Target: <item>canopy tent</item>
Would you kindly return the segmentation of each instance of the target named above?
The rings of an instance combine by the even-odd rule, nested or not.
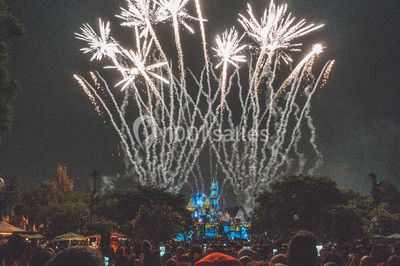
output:
[[[67,234],[60,235],[54,238],[56,239],[53,240],[58,241],[86,241],[87,239],[87,237],[74,233],[65,233]]]
[[[111,239],[126,240],[129,238],[125,235],[121,234],[117,232],[112,232],[111,235]]]
[[[125,235],[121,234],[117,232],[111,232],[111,237],[110,237],[112,241],[115,240],[126,240],[129,238]],[[89,238],[99,238],[100,240],[101,236],[100,234],[97,234],[93,235],[87,237]]]
[[[43,235],[35,233],[35,234],[24,233],[22,234],[18,234],[18,236],[29,239],[43,239],[44,237]]]
[[[5,235],[11,235],[12,233],[19,232],[24,232],[24,230],[15,226],[12,225],[4,221],[1,221],[0,224],[0,234]]]
[[[392,239],[400,239],[400,233],[396,233],[398,234],[393,234],[387,237],[387,238]]]

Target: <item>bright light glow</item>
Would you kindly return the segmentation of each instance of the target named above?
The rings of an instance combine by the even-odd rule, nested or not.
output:
[[[241,40],[243,39],[243,34],[240,38],[239,34],[233,26],[231,29],[225,31],[221,36],[217,36],[216,40],[217,46],[216,48],[212,48],[216,53],[216,57],[220,58],[220,62],[216,65],[217,70],[223,63],[228,63],[234,65],[235,67],[239,67],[238,62],[246,62],[246,55],[239,54],[248,46],[244,45],[240,45]]]
[[[118,45],[114,39],[110,35],[110,22],[103,22],[99,17],[99,23],[100,35],[97,34],[92,27],[88,24],[84,24],[80,29],[82,33],[75,33],[77,39],[83,40],[88,43],[88,47],[82,48],[83,53],[94,53],[90,60],[101,60],[105,57],[113,57],[119,52]]]
[[[312,49],[314,53],[314,54],[318,55],[322,53],[324,49],[323,45],[319,43],[315,44],[314,44]]]
[[[292,62],[293,60],[287,52],[290,51],[300,51],[299,47],[303,44],[297,42],[293,43],[294,40],[318,29],[324,26],[323,24],[318,25],[312,24],[307,24],[306,20],[302,19],[296,22],[296,17],[293,17],[292,14],[287,12],[287,5],[276,5],[273,0],[272,0],[268,8],[264,12],[260,20],[255,17],[253,10],[250,4],[248,4],[248,17],[240,14],[239,21],[249,36],[259,45],[260,49],[266,49],[267,51],[274,52],[280,49],[280,54],[285,62]]]
[[[187,5],[189,2],[189,0],[155,0],[155,3],[159,5],[161,14],[166,15],[172,18],[177,18],[180,23],[187,29],[192,33],[194,33],[194,31],[192,27],[188,25],[186,21],[187,19],[192,20],[196,20],[198,19],[190,15],[189,14],[187,10]]]
[[[136,79],[140,75],[144,76],[145,79],[147,79],[147,75],[151,76],[169,85],[169,81],[167,79],[156,73],[157,70],[167,65],[167,62],[158,62],[150,64],[147,63],[151,46],[151,42],[149,43],[145,42],[142,50],[134,51],[132,50],[122,49],[122,53],[129,62],[130,66],[126,67],[120,66],[108,66],[104,68],[117,69],[125,73],[124,78],[115,85],[117,87],[122,86],[121,90],[124,90],[131,85]]]
[[[127,8],[121,8],[121,14],[116,16],[124,21],[120,25],[122,26],[133,27],[137,27],[141,30],[141,34],[145,35],[149,33],[149,27],[164,21],[164,20],[168,19],[168,13],[161,11],[160,6],[153,1],[149,0],[126,0],[127,4]]]

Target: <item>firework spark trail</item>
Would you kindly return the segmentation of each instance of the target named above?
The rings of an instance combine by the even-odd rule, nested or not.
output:
[[[174,189],[177,188],[175,189],[179,189],[180,186],[175,186],[177,185],[173,184],[174,185]],[[172,158],[176,158],[173,156],[167,156],[172,159]],[[180,93],[182,93],[182,90],[176,90]],[[171,173],[171,175],[175,176],[177,174]],[[185,171],[179,173],[181,176],[184,172]],[[181,180],[181,182],[185,181],[186,180]],[[181,110],[185,108],[183,108],[178,109]],[[172,179],[171,177],[171,180],[175,180],[177,179]],[[190,152],[189,154],[191,154]]]
[[[114,105],[114,106],[118,113],[123,126],[123,128],[127,129],[127,131],[130,142],[132,146],[130,147],[134,147],[134,144],[135,142],[131,133],[129,129],[129,127],[121,110],[118,105],[116,100],[114,96],[110,90],[107,83],[106,82],[101,75],[97,72],[96,71],[97,76],[101,79],[104,85],[104,87],[106,91],[110,97]],[[93,73],[92,78],[94,75]]]
[[[304,154],[299,151],[299,144],[302,137],[302,133],[301,130],[294,130],[293,132],[295,137],[294,138],[293,153],[294,151],[295,156],[297,156],[298,164],[298,170],[293,172],[296,174],[300,174],[304,172],[304,168],[307,162],[305,156],[304,158]],[[295,167],[295,158],[290,158],[289,156],[287,164],[287,169],[284,175],[288,175],[292,173],[290,173],[291,168]],[[300,108],[296,103],[295,105],[295,111],[294,113],[295,121],[298,121],[300,117],[300,112],[301,112]],[[309,92],[310,87],[311,86],[307,86],[305,89],[307,95],[308,90]]]
[[[77,75],[76,76],[74,75],[75,80],[77,80],[77,81],[86,95],[87,95],[91,103],[94,107],[98,115],[102,115],[102,112],[100,107],[98,103],[97,102],[96,98],[93,94],[89,88],[83,80]]]
[[[223,154],[225,158],[231,158],[231,162],[224,162],[228,166],[224,168],[223,161],[220,155],[220,150],[218,150],[214,147],[218,161],[222,169],[226,176],[223,184],[223,188],[229,182],[231,183],[234,189],[236,194],[239,195],[241,190],[243,190],[245,186],[245,180],[248,181],[251,177],[244,178],[243,172],[245,172],[245,163],[237,163],[240,162],[246,162],[247,158],[248,146],[245,146],[245,149],[242,153],[244,154],[239,154],[240,148],[240,142],[233,142],[232,153],[232,157],[228,156],[225,149]],[[243,111],[239,125],[239,129],[247,125],[247,122],[249,118],[246,111],[249,108],[251,108],[250,103],[250,93],[248,93],[244,100],[243,95],[244,91],[241,82],[240,76],[238,72],[236,72],[237,76],[237,85],[239,89],[239,98],[241,107]],[[230,120],[229,122],[230,126],[232,123]],[[251,72],[251,68],[249,68],[249,72]],[[236,162],[233,162],[235,158]],[[229,107],[228,105],[228,110],[230,110]],[[248,183],[251,184],[250,180]]]
[[[206,35],[205,31],[204,20],[200,3],[200,0],[195,0],[196,7],[196,11],[198,16],[200,27],[201,34],[202,40],[204,57],[206,70],[207,79],[207,83],[209,90],[209,94],[211,94],[210,71],[210,65],[207,50],[207,42]]]
[[[75,74],[74,77],[79,83],[83,83],[87,86],[86,87],[90,89],[93,94],[109,116],[111,122],[114,128],[118,133],[121,139],[127,150],[127,154],[129,159],[132,164],[134,164],[133,156],[132,155],[129,151],[130,150],[129,145],[126,141],[118,126],[115,122],[114,118],[111,112],[107,106],[97,92],[84,78],[80,76]]]
[[[154,41],[157,48],[160,53],[162,60],[166,61],[168,60],[166,55],[164,51],[156,34],[149,20],[147,20],[148,25],[150,34]]]
[[[313,122],[313,119],[310,114],[311,110],[311,105],[308,105],[304,114],[304,116],[307,122],[308,127],[310,131],[310,136],[311,134],[309,141],[313,148],[316,153],[317,159],[316,163],[315,163],[314,167],[309,170],[309,173],[312,174],[323,164],[323,156],[316,143],[316,128]]]
[[[119,130],[118,134],[125,149],[130,147],[125,145],[128,143],[125,138],[124,132],[127,132],[129,139],[131,143],[131,148],[133,155],[128,154],[132,154],[129,149],[127,152],[128,158],[130,163],[132,163],[131,159],[135,156],[136,157],[139,153],[135,147],[135,143],[133,139],[132,134],[129,127],[126,122],[125,117],[122,115],[114,96],[111,92],[107,83],[99,73],[98,76],[103,83],[104,86],[100,86],[98,83],[99,88],[103,89],[104,88],[112,99],[114,107],[117,111],[120,119],[123,125]],[[138,171],[140,183],[144,181],[143,177],[145,172],[144,168],[140,165],[135,164],[134,168]],[[116,123],[113,117],[109,108],[107,107],[105,102],[102,102],[103,107],[106,109],[110,117],[112,123],[115,128]],[[91,72],[92,79],[97,83],[97,76]],[[101,98],[100,95],[96,97]],[[85,80],[86,84],[89,83]]]
[[[225,159],[225,164],[229,166],[228,167],[233,173],[234,166],[229,159],[229,156],[227,156],[228,152],[226,142],[222,141],[220,141],[221,145],[219,150],[217,151],[219,152],[223,152]],[[227,105],[226,104],[226,109],[228,116],[227,115],[226,121],[229,126],[228,128],[235,128],[235,125],[233,121],[233,117],[231,108]],[[230,76],[229,83],[227,89],[229,90],[226,92],[230,92],[229,91],[233,82],[233,79],[236,75],[234,74]],[[220,117],[223,118],[224,108],[224,104],[221,104],[220,113]],[[220,120],[220,129],[222,132],[222,128],[224,121]]]
[[[291,16],[291,13],[287,13],[287,5],[277,5],[272,1],[271,1],[268,9],[265,9],[263,16],[258,21],[255,16],[252,8],[250,4],[248,4],[248,17],[240,14],[239,22],[251,38],[259,45],[260,53],[257,61],[252,80],[252,86],[255,92],[260,84],[262,77],[261,75],[267,56],[270,60],[275,52],[280,50],[281,56],[285,62],[291,62],[293,61],[286,51],[299,51],[299,47],[302,43],[293,43],[293,40],[310,33],[323,27],[324,25],[307,24],[305,20],[303,19],[294,24],[296,18]]]
[[[314,56],[320,54],[321,52],[320,47],[322,46],[319,44],[315,44],[312,51],[305,56],[290,74],[282,84],[277,91],[275,95],[274,102],[284,91],[293,81],[298,74],[303,68],[313,57]]]
[[[325,72],[331,63],[331,61],[327,62],[324,67],[310,92],[307,97],[307,100],[303,107],[299,118],[293,131],[293,133],[288,148],[285,150],[290,151],[291,148],[295,141],[295,139],[294,134],[298,131],[299,131],[301,125],[304,117],[307,110],[310,106],[312,99],[312,98],[318,87],[319,86]],[[313,148],[318,150],[317,146],[313,147]],[[269,184],[271,181],[270,179]]]
[[[209,103],[208,111],[204,117],[203,121],[207,121],[211,120],[211,124],[205,123],[200,127],[200,132],[204,130],[209,133],[206,137],[207,140],[210,140],[209,145],[210,143],[210,149],[212,149],[215,153],[216,158],[217,156],[217,164],[222,165],[221,169],[226,175],[228,179],[230,172],[226,170],[227,169],[223,167],[223,160],[219,153],[221,148],[221,146],[216,147],[215,142],[210,139],[211,135],[211,132],[213,128],[217,127],[221,129],[222,128],[221,124],[217,123],[221,120],[217,118],[221,115],[222,108],[220,104],[218,107],[216,112],[213,112],[210,106],[214,105],[217,99],[218,95],[219,94],[215,94],[212,98],[211,95],[207,95],[208,105]],[[211,67],[210,71],[215,80],[219,80],[218,79]],[[200,150],[202,150],[207,142],[203,142],[200,147]],[[227,87],[230,88],[230,86]]]
[[[230,180],[235,184],[237,184],[237,190],[244,190],[248,186],[261,185],[260,181],[253,178],[255,177],[247,174],[245,173],[250,173],[246,170],[236,168],[236,173],[232,173],[232,171],[229,171],[230,166],[226,166],[227,170],[231,176],[243,176],[243,172],[246,176],[246,178],[240,178],[240,180],[233,180],[235,181]],[[302,68],[298,67],[300,68],[295,69],[294,73],[297,73],[298,77],[300,75],[297,82],[294,82],[296,85],[297,90],[301,84],[302,78],[305,74],[309,68],[307,66],[306,62],[301,62],[300,65]],[[298,107],[297,106],[293,101],[289,102],[288,101],[288,100],[285,102],[289,103],[290,108],[295,108],[295,109],[296,111]],[[241,105],[245,110],[246,103],[245,105],[246,100],[241,97],[240,98]],[[239,161],[245,162],[248,159],[242,157],[246,157],[246,153],[243,154],[245,155],[235,161]],[[242,115],[242,122],[247,120],[248,115]],[[291,111],[285,111],[282,113],[286,115],[291,113]],[[248,157],[249,162],[251,162],[254,157],[251,155],[252,156]],[[283,126],[287,123],[279,123],[278,126]],[[261,165],[255,166],[260,168],[261,170],[263,163],[259,164]],[[251,179],[249,183],[243,182],[245,180],[249,180],[247,179]],[[239,90],[241,90],[241,86],[242,85],[238,84]],[[232,157],[239,158],[233,154],[232,154],[231,159]],[[287,121],[283,118],[281,118],[282,121]],[[291,97],[292,101],[296,97]],[[272,114],[272,110],[270,110],[270,115]],[[291,78],[292,82],[293,84],[293,78]],[[301,73],[299,73],[301,69],[302,69]],[[300,164],[303,164],[303,162],[300,162]],[[232,163],[228,164],[232,166]],[[269,179],[267,179],[263,181],[267,181]],[[309,62],[311,57],[310,55]],[[269,96],[273,96],[272,94]],[[245,112],[246,114],[249,112]],[[326,73],[326,71],[323,72]],[[274,99],[275,101],[275,96]],[[282,144],[281,142],[280,145]],[[242,165],[244,164],[243,162]],[[301,165],[299,166],[302,167]],[[254,200],[249,200],[252,201]],[[282,137],[282,133],[281,136]]]
[[[114,96],[110,90],[107,83],[99,73],[97,71],[97,74],[101,79],[108,94],[112,100],[115,107],[120,116],[120,118],[122,122],[122,124],[126,131],[129,137],[135,155],[136,155],[138,150],[134,149],[134,142],[132,134],[127,123],[125,119],[125,109],[128,104],[128,99],[129,93],[126,92],[126,96],[123,102],[121,109],[119,109],[118,105]],[[114,67],[118,69],[120,73],[123,77],[123,79],[127,79],[128,77],[127,73],[123,69],[121,65],[118,61],[115,55],[115,53],[109,55],[114,65]],[[132,87],[135,95],[135,99],[139,108],[140,112],[142,112],[142,105],[147,111],[147,108],[139,94],[137,89],[135,85],[133,83]],[[139,40],[138,36],[138,32],[137,28],[135,28],[135,32]],[[140,50],[140,42],[136,49]],[[124,132],[124,130],[121,131]],[[143,170],[143,168],[140,169]]]
[[[284,143],[287,131],[287,127],[289,122],[289,119],[293,109],[297,95],[300,89],[302,82],[302,80],[307,71],[307,67],[303,67],[300,73],[296,76],[292,86],[292,89],[288,96],[286,108],[282,116],[281,125],[277,132],[278,137],[274,144],[272,148],[273,152],[272,153],[271,160],[269,164],[271,166],[277,164],[275,160],[276,160],[280,150],[281,150]],[[270,175],[275,175],[277,170],[281,165],[279,163],[274,169]],[[286,154],[289,152],[287,150]],[[306,66],[306,63],[303,65]]]
[[[175,44],[177,49],[179,65],[180,73],[180,78],[181,86],[184,87],[185,85],[185,76],[184,57],[180,35],[179,28],[179,22],[187,29],[192,33],[194,33],[193,29],[187,24],[185,20],[188,19],[195,20],[195,18],[189,15],[186,10],[186,7],[189,1],[190,0],[159,0],[155,2],[160,6],[161,12],[168,14],[172,17],[172,21],[175,38]]]
[[[121,8],[121,14],[115,16],[123,20],[120,26],[124,26],[132,28],[139,28],[141,31],[141,37],[145,36],[150,33],[151,36],[160,54],[163,61],[167,61],[167,57],[161,45],[157,35],[153,27],[153,23],[155,25],[167,19],[167,16],[161,11],[159,6],[155,3],[149,0],[127,0],[128,9]]]
[[[199,115],[202,119],[202,121],[209,121],[209,116],[210,116],[212,121],[210,127],[209,126],[210,129],[207,128],[208,127],[208,123],[207,122],[202,124],[198,132],[199,134],[205,131],[209,133],[206,135],[205,139],[209,138],[210,131],[211,127],[212,129],[218,120],[216,118],[212,118],[214,114],[210,108],[208,110],[208,111],[205,116]],[[195,154],[194,158],[196,159],[191,162],[190,166],[187,167],[187,169],[192,169],[194,164],[200,155],[200,151],[203,150],[204,146],[205,146],[206,142],[202,141],[204,142],[200,143],[200,147],[195,151],[194,148],[197,146],[193,146],[189,153],[190,154],[194,153]],[[206,98],[210,100],[209,105],[209,106],[213,105],[217,98],[218,94],[214,94],[216,95],[212,98],[213,99],[209,98],[209,94]],[[190,157],[187,157],[184,165],[187,166],[190,161]],[[202,89],[202,82],[197,81],[198,86]],[[196,110],[197,108],[199,103],[200,102],[196,101]],[[198,144],[199,140],[200,139],[197,139],[195,144]],[[194,121],[197,113],[196,111],[194,119],[191,120]],[[199,92],[198,99],[199,100],[200,93]],[[220,106],[219,110],[223,110]],[[215,74],[212,70],[212,72],[215,77]],[[216,113],[217,115],[215,116],[218,116],[218,112]],[[193,125],[193,121],[191,125],[192,127]],[[183,159],[183,157],[180,158]],[[203,91],[205,90],[200,90]]]
[[[125,118],[126,115],[126,108],[128,107],[130,94],[129,95],[129,91],[126,91],[124,97],[123,101],[120,108],[122,113]]]
[[[105,89],[112,100],[114,107],[117,111],[119,115],[119,117],[122,123],[121,135],[123,135],[123,132],[126,132],[130,141],[131,145],[131,150],[133,151],[133,155],[136,157],[139,153],[135,146],[135,142],[131,131],[126,121],[125,116],[119,107],[116,100],[109,87],[107,83],[102,76],[98,73],[97,74],[99,78],[100,78],[103,83]],[[141,173],[145,173],[144,169],[141,165],[137,165],[136,168],[140,170]],[[124,98],[123,105],[124,105],[128,104],[126,103],[127,99],[125,100]],[[139,101],[139,110],[142,112],[141,106]],[[137,91],[136,87],[134,91]],[[143,174],[141,174],[142,178]]]
[[[285,135],[284,134],[289,118],[295,98],[297,93],[298,93],[297,86],[294,85],[297,83],[297,79],[293,84],[292,89],[289,93],[288,98],[287,96],[285,107],[281,116],[279,127],[276,134],[277,135],[276,139],[271,148],[272,152],[271,151],[271,156],[268,163],[267,164],[267,171],[265,176],[268,177],[272,175],[271,171],[276,163],[277,159],[279,155],[280,148],[284,140]]]
[[[223,68],[221,75],[221,82],[220,86],[221,98],[221,103],[222,109],[225,104],[226,88],[227,84],[228,74],[228,64],[231,64],[237,68],[239,67],[238,63],[246,62],[246,57],[240,53],[248,46],[240,44],[244,36],[243,34],[240,38],[239,34],[233,26],[231,29],[225,31],[221,36],[217,36],[216,41],[217,47],[212,49],[216,52],[216,57],[218,57],[220,61],[216,66],[217,70],[222,64]]]
[[[177,49],[179,63],[180,75],[180,82],[182,87],[186,86],[185,85],[185,72],[183,51],[181,42],[180,37],[178,20],[176,16],[174,16],[173,19],[173,25],[175,37],[175,42]]]

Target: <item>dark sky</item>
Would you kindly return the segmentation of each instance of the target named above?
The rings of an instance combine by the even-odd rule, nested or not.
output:
[[[118,139],[109,124],[98,117],[86,98],[72,78],[72,73],[84,73],[93,67],[79,51],[81,44],[73,35],[83,22],[96,23],[98,16],[110,18],[117,29],[117,20],[112,16],[117,13],[122,1],[110,0],[10,0],[6,2],[26,26],[28,34],[27,40],[17,43],[13,48],[12,72],[22,85],[22,94],[14,128],[0,146],[0,176],[7,177],[17,174],[28,183],[53,177],[55,167],[59,164],[67,165],[72,176],[83,185],[94,168],[105,174],[114,174],[122,171],[123,167],[117,155]],[[307,17],[309,21],[326,23],[326,27],[310,39],[321,41],[328,47],[326,59],[335,58],[337,63],[328,86],[321,91],[314,102],[313,113],[319,134],[318,141],[325,158],[321,172],[334,178],[341,186],[368,189],[369,185],[367,175],[371,171],[399,185],[400,134],[400,52],[400,0],[287,0],[290,9],[299,17]],[[204,0],[206,16],[209,20],[207,27],[211,36],[236,22],[237,12],[243,12],[247,1],[237,0]],[[249,1],[257,6],[267,5],[268,1]],[[190,52],[188,58],[195,58]]]

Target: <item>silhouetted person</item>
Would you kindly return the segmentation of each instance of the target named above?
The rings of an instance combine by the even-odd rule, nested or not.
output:
[[[386,266],[400,266],[400,257],[396,255],[392,255],[391,258],[390,256],[386,263]]]
[[[363,266],[376,266],[376,264],[374,264],[374,262],[371,256],[367,255],[367,256],[362,257],[360,261],[360,264],[358,265]]]
[[[330,263],[334,265],[340,266],[344,266],[346,265],[342,258],[336,254],[328,253],[324,259],[323,258],[322,264],[325,265],[329,264]]]
[[[273,256],[271,260],[270,261],[271,264],[273,265],[277,264],[281,264],[286,265],[287,261],[287,256],[284,254],[278,254],[274,256]]]
[[[317,266],[317,256],[318,256],[316,247],[317,241],[316,243],[316,238],[311,232],[303,231],[293,237],[290,242],[287,254],[287,260],[288,266]]]
[[[119,248],[116,253],[115,264],[115,266],[125,266],[130,265],[129,260],[124,254],[124,252],[122,248]]]
[[[74,266],[78,265],[93,266],[103,266],[104,262],[102,256],[98,252],[90,251],[86,248],[72,247],[73,248],[68,248],[62,251],[55,257],[48,262],[45,266]]]
[[[9,240],[5,246],[4,251],[5,265],[13,265],[17,263],[23,264],[23,260],[25,259],[27,245],[26,240],[18,236],[12,236]]]
[[[142,243],[141,249],[142,251],[142,259],[143,265],[150,266],[157,265],[157,258],[158,254],[156,255],[150,242],[146,240],[145,239]]]
[[[391,255],[395,255],[400,256],[400,242],[396,242],[398,243],[393,244],[391,252]]]
[[[54,257],[55,257],[56,254],[50,249],[43,249],[45,250],[40,250],[31,255],[29,263],[30,266],[42,266],[44,265]]]
[[[376,264],[383,263],[385,262],[387,257],[385,256],[387,255],[383,246],[383,245],[380,244],[375,244],[371,250],[371,258],[372,258],[374,263]]]
[[[101,241],[99,249],[104,257],[106,257],[110,258],[114,257],[114,253],[111,247],[111,235],[108,231],[107,233],[102,233],[101,236]]]

